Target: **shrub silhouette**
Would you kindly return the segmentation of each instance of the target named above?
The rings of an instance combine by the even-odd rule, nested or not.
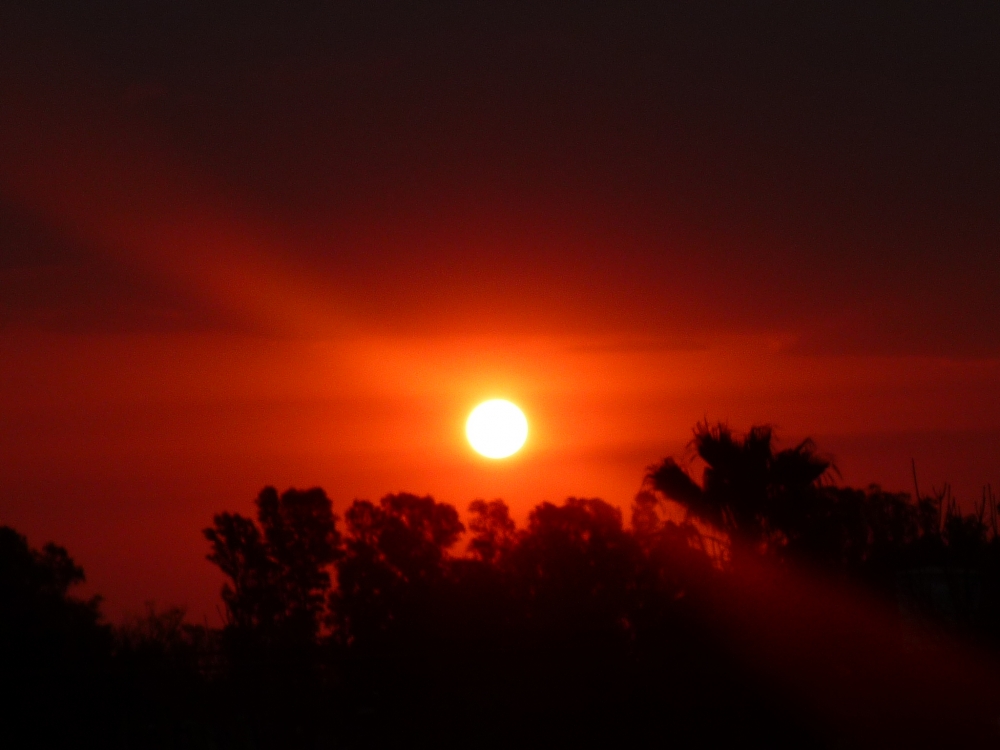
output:
[[[215,713],[218,709],[206,680],[216,672],[219,632],[185,622],[185,610],[179,607],[156,608],[153,602],[147,602],[144,614],[127,617],[115,631],[114,675],[118,684],[116,693],[117,734],[121,744],[127,747],[190,747],[211,746]]]

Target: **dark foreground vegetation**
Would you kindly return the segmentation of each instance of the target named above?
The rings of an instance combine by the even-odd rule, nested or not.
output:
[[[8,689],[1,732],[22,746],[261,748],[441,746],[751,746],[966,745],[1000,738],[993,650],[1000,641],[1000,554],[996,502],[988,490],[973,513],[961,513],[946,491],[926,497],[840,487],[830,481],[830,467],[809,442],[778,452],[768,428],[756,427],[744,436],[704,424],[694,434],[698,481],[672,458],[650,468],[626,525],[619,510],[597,499],[570,498],[560,505],[541,503],[518,530],[502,501],[473,501],[463,526],[455,507],[407,494],[388,495],[376,503],[356,499],[338,519],[323,489],[260,492],[255,519],[222,512],[205,532],[212,562],[224,572],[225,627],[217,630],[186,624],[181,610],[155,611],[114,628],[100,621],[97,601],[77,601],[68,592],[84,575],[61,547],[33,550],[15,530],[0,527],[0,666]]]

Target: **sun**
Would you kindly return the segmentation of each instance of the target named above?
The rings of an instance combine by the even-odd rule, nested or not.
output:
[[[519,450],[525,442],[528,432],[528,424],[525,415],[515,404],[503,399],[493,399],[480,404],[471,412],[466,423],[466,435],[473,448],[483,456],[494,459],[506,458]]]

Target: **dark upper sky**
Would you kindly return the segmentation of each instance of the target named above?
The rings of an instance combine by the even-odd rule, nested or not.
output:
[[[992,354],[1000,345],[998,291],[1000,11],[994,3],[641,3],[637,4],[385,3],[202,3],[159,0],[152,2],[35,3],[3,11],[3,83],[66,121],[113,116],[108,149],[131,137],[133,154],[150,141],[225,193],[227,201],[281,228],[291,258],[332,283],[338,297],[370,323],[390,329],[486,328],[624,330],[662,336],[665,330],[790,331],[804,350]],[[206,324],[213,316],[181,291],[95,259],[92,247],[56,248],[51,216],[39,216],[8,183],[1,218],[4,267],[23,270],[5,305],[8,317],[58,320],[51,307],[78,305],[64,319],[105,325]],[[75,270],[31,274],[22,269],[55,253]],[[9,106],[2,116],[9,129],[26,127],[24,112]],[[490,308],[489,323],[467,311]],[[132,306],[157,307],[137,317]]]

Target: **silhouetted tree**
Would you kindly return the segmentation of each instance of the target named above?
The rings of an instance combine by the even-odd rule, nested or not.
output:
[[[755,546],[764,551],[779,553],[786,548],[809,549],[817,528],[822,527],[827,510],[820,484],[831,468],[830,462],[818,455],[812,441],[806,440],[794,447],[779,451],[774,450],[772,429],[767,426],[754,426],[742,437],[735,435],[725,424],[710,426],[706,423],[697,425],[692,445],[697,455],[705,464],[700,486],[673,458],[667,458],[647,472],[644,485],[651,491],[680,504],[694,517],[728,534],[735,543]]]
[[[221,591],[228,616],[223,640],[224,668],[221,684],[227,686],[228,702],[257,746],[280,748],[300,747],[317,741],[329,733],[330,720],[321,706],[325,701],[325,686],[330,677],[322,656],[320,637],[325,619],[325,603],[332,584],[332,566],[342,551],[330,500],[322,489],[288,490],[279,495],[273,487],[267,487],[256,497],[257,521],[225,512],[216,516],[214,526],[203,532],[213,547],[208,559],[217,564],[229,579]]]
[[[516,525],[510,517],[508,506],[501,500],[486,501],[479,499],[472,502],[469,507],[470,518],[469,527],[473,534],[469,544],[469,551],[473,557],[488,565],[492,564],[499,558],[509,553],[516,541]]]
[[[112,732],[109,727],[111,631],[99,621],[99,597],[79,601],[69,591],[84,581],[84,570],[72,560],[65,548],[49,543],[40,550],[31,549],[25,537],[7,526],[0,526],[0,672],[3,676],[5,698],[0,705],[0,730],[8,741],[21,736],[40,747],[87,741],[107,740]]]
[[[831,465],[809,440],[778,450],[771,428],[756,426],[744,435],[704,423],[696,428],[692,447],[705,469],[697,479],[670,457],[648,470],[626,529],[620,510],[597,498],[538,504],[519,530],[503,500],[471,502],[465,555],[450,553],[465,530],[453,506],[403,492],[377,501],[356,500],[347,508],[342,541],[325,493],[264,490],[257,501],[257,521],[224,512],[206,532],[214,561],[226,574],[227,631],[258,635],[224,652],[233,680],[213,683],[224,688],[231,712],[247,711],[252,742],[265,748],[330,744],[379,747],[403,744],[508,746],[524,739],[565,744],[627,743],[666,726],[671,741],[681,745],[704,739],[707,726],[719,744],[817,745],[811,727],[796,718],[788,700],[759,681],[742,651],[741,621],[753,621],[754,596],[772,593],[784,624],[811,621],[809,608],[768,589],[773,572],[799,580],[792,564],[837,571],[891,597],[905,613],[965,623],[1000,622],[1000,606],[979,618],[982,587],[1000,602],[1000,561],[994,499],[969,516],[946,493],[912,499],[905,493],[834,486]],[[175,643],[179,619],[165,612],[136,630],[153,643]],[[233,665],[263,663],[268,668],[232,669]],[[273,648],[293,641],[309,648]]]
[[[655,621],[669,615],[664,609],[675,610],[677,602],[689,596],[693,590],[709,584],[718,571],[721,551],[715,543],[690,522],[679,523],[662,515],[662,504],[655,495],[647,491],[639,491],[632,505],[632,533],[641,551],[641,567],[636,582],[640,595],[637,600],[638,612],[636,616]]]
[[[346,532],[345,553],[337,564],[339,587],[331,596],[330,607],[332,619],[340,637],[348,642],[377,640],[414,610],[427,595],[428,591],[444,578],[446,571],[447,550],[455,544],[464,528],[454,507],[436,502],[432,498],[401,493],[384,496],[377,505],[365,500],[355,500],[345,514]]]
[[[628,613],[627,602],[634,580],[639,551],[634,539],[623,527],[621,511],[599,499],[568,498],[562,506],[543,502],[530,513],[527,528],[510,554],[512,564],[521,593],[528,600],[529,616],[543,624],[556,620],[561,628],[619,629]]]
[[[835,486],[825,481],[831,463],[819,456],[810,440],[788,450],[775,451],[770,427],[753,427],[744,437],[735,436],[726,426],[697,426],[692,446],[706,465],[700,485],[671,457],[650,468],[645,479],[645,499],[636,518],[636,532],[641,536],[644,522],[663,500],[673,500],[691,516],[721,531],[736,549],[752,547],[783,559],[793,559],[850,574],[857,581],[898,602],[908,616],[969,628],[989,627],[1000,633],[1000,594],[1000,541],[996,533],[996,499],[986,490],[974,513],[962,513],[947,487],[929,496],[912,497],[906,492],[888,492],[874,484],[865,489]]]
[[[256,499],[257,522],[237,514],[224,513],[214,516],[214,526],[203,531],[213,548],[208,558],[229,578],[222,591],[230,626],[242,631],[251,631],[265,640],[295,642],[314,642],[320,626],[326,598],[331,586],[330,567],[340,556],[340,537],[330,501],[323,490],[318,488],[303,491],[290,489],[279,495],[273,487],[266,487]]]

